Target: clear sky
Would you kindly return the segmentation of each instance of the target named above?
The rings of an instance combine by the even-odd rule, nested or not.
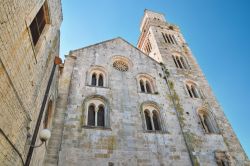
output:
[[[61,29],[61,58],[71,50],[83,47],[120,36],[129,42],[136,46],[139,35],[139,25],[143,15],[144,9],[148,9],[164,13],[168,22],[176,24],[180,27],[183,34],[192,51],[204,73],[222,107],[247,154],[250,156],[250,111],[249,107],[250,103],[250,8],[250,0],[183,0],[62,0],[63,8],[63,21]]]

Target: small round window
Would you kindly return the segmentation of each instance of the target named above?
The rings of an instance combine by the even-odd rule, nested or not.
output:
[[[113,63],[113,67],[117,70],[124,72],[128,71],[128,64],[125,62],[121,60],[117,60]]]

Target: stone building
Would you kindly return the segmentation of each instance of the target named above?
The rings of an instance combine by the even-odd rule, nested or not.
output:
[[[54,64],[54,59],[58,59],[59,54],[60,32],[60,26],[62,19],[61,0],[1,0],[0,3],[0,165],[3,166],[36,165],[43,165],[45,154],[45,147],[44,145],[39,148],[32,147],[41,143],[39,137],[39,130],[43,128],[51,128],[57,95],[58,73],[58,67]]]
[[[0,0],[0,6],[0,140],[0,165],[32,165],[59,166],[78,165],[105,165],[109,166],[124,165],[167,165],[245,165],[249,164],[247,157],[211,90],[203,74],[185,41],[178,27],[167,22],[162,14],[146,10],[140,28],[141,34],[136,48],[121,38],[117,38],[72,51],[67,56],[60,72],[58,65],[60,34],[60,26],[62,19],[61,0],[26,0],[14,1]],[[51,129],[52,133],[46,149],[43,143],[39,148],[32,147],[41,144],[39,133],[44,128]]]
[[[204,165],[209,166],[249,165],[248,159],[237,138],[211,90],[207,81],[177,26],[167,22],[162,14],[146,10],[140,26],[141,34],[136,48],[121,38],[117,38],[86,47],[71,51],[65,60],[64,67],[59,82],[59,95],[54,126],[46,160],[47,165],[58,165],[62,166],[75,165],[96,165],[111,166],[126,165],[131,166],[135,165],[174,166]]]

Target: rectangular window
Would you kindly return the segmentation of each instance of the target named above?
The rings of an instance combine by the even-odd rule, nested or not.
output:
[[[46,2],[40,9],[31,23],[30,26],[29,26],[32,38],[32,39],[34,46],[36,45],[43,30],[45,26],[48,22],[48,19],[46,19],[48,15],[48,11],[46,7]]]

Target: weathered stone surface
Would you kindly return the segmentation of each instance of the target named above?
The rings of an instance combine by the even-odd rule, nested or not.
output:
[[[26,160],[30,142],[27,138],[28,133],[32,135],[35,127],[42,102],[54,61],[54,57],[59,55],[59,30],[62,19],[61,6],[60,0],[47,0],[48,6],[50,23],[46,25],[40,38],[37,45],[34,48],[29,27],[31,22],[34,18],[41,7],[44,4],[45,0],[21,0],[15,1],[1,0],[0,3],[0,128],[19,151],[24,161]],[[21,160],[16,151],[11,147],[9,142],[3,137],[3,133],[0,133],[0,165],[12,166],[15,165],[22,165]],[[45,153],[45,146],[34,150],[31,165],[42,165]],[[58,71],[56,70],[51,86],[48,99],[53,101],[53,110],[55,107],[55,103],[57,96]],[[43,119],[40,127],[43,128]],[[36,144],[40,143],[39,137]],[[47,101],[45,109],[47,109]]]
[[[193,165],[216,165],[217,160],[214,152],[220,151],[231,165],[243,165],[249,162],[241,146],[213,94],[203,74],[185,41],[177,26],[167,23],[163,15],[146,10],[141,26],[141,34],[138,44],[139,50],[122,39],[118,38],[75,50],[71,51],[65,61],[64,72],[73,74],[63,78],[59,81],[70,83],[67,100],[66,107],[61,149],[59,153],[59,165],[138,165],[172,165],[176,166]],[[105,128],[88,126],[88,104],[96,104],[102,100],[105,106]],[[159,110],[161,131],[149,131],[145,129],[145,121],[142,112],[144,108],[150,109],[150,105],[156,105]],[[213,116],[214,133],[205,133],[198,114],[200,108],[207,109]],[[139,79],[148,76],[152,77],[152,88],[154,93],[141,93]],[[200,90],[198,98],[191,98],[185,84],[189,80],[194,81]],[[91,85],[91,79],[93,71],[104,75],[104,87],[100,87]],[[172,56],[174,53],[185,57],[186,63],[186,69],[177,68]],[[175,39],[170,43],[163,38],[162,33],[174,35]],[[70,64],[73,56],[76,62]],[[140,51],[149,52],[148,56]],[[117,60],[123,61],[114,63]],[[168,84],[165,79],[167,76]],[[147,103],[150,103],[146,108]]]

